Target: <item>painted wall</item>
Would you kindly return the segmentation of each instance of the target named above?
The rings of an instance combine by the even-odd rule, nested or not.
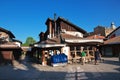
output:
[[[21,43],[17,42],[14,43],[19,47],[21,47]]]
[[[4,39],[5,41],[9,41],[10,39],[9,40],[9,35],[4,32],[0,32],[0,38]]]
[[[70,53],[70,47],[66,46],[67,47],[63,47],[61,51],[61,52],[66,54],[68,57],[69,60],[71,58]]]

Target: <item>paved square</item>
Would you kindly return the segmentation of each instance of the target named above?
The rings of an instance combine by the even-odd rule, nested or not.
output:
[[[0,80],[120,80],[120,61],[119,63],[118,58],[112,57],[114,58],[104,58],[104,62],[100,63],[98,64],[100,65],[94,65],[93,63],[89,63],[88,65],[88,63],[84,65],[79,64],[81,63],[73,64],[69,64],[65,66],[51,67],[53,66],[43,66],[39,64],[31,63],[25,61],[21,63],[22,64],[17,63],[13,66],[9,65],[3,65],[5,66],[1,65],[0,68]]]

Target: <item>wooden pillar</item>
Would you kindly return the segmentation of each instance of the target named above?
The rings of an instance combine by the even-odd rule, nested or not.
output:
[[[89,57],[90,56],[89,53],[89,47],[87,47],[87,56]]]
[[[87,62],[91,61],[90,55],[89,52],[89,47],[87,45],[87,53],[86,51],[87,55]]]
[[[37,49],[35,53],[37,54],[37,58],[39,61],[40,57],[39,59],[40,51],[38,50]]]
[[[47,65],[47,63],[45,59],[45,52],[46,51],[42,50],[42,64],[43,66]]]
[[[95,48],[97,47],[94,47],[92,48],[93,52],[93,57],[95,54]]]
[[[76,47],[74,47],[75,57],[76,59],[77,56]]]
[[[55,35],[55,29],[56,28],[52,27],[52,35],[53,39]]]

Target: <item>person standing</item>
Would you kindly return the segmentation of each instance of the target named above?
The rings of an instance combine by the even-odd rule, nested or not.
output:
[[[101,55],[99,49],[97,48],[95,48],[94,59],[95,57],[95,65],[99,64],[98,63],[98,60],[101,59]]]
[[[85,59],[86,61],[85,57],[86,59],[86,53],[84,51],[84,49],[81,53],[82,63],[83,66],[85,63]]]

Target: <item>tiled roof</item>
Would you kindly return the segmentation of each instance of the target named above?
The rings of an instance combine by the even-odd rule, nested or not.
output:
[[[81,39],[83,38],[75,36],[68,34],[62,33],[61,36],[62,39]]]
[[[50,38],[52,39],[48,39],[44,41],[43,41],[39,43],[50,44],[59,44],[60,42],[60,38]]]
[[[12,42],[6,42],[8,43],[0,44],[0,48],[16,48],[20,47]]]
[[[103,41],[102,42],[100,40],[102,40],[104,37],[103,36],[99,36],[99,37],[98,36],[96,38],[90,37],[89,38],[82,38],[82,37],[73,36],[74,35],[66,34],[66,33],[61,33],[60,36],[56,38],[47,39],[48,40],[42,41],[42,42],[39,42],[35,44],[39,44],[40,43],[40,44],[61,44],[62,41],[61,41],[62,40],[69,43],[70,40],[70,43],[90,43],[91,44],[92,43],[92,44],[96,44],[97,43],[98,44],[98,43],[103,43]],[[73,42],[71,42],[72,40]],[[100,39],[98,40],[98,39]],[[76,41],[74,42],[74,41]],[[96,40],[97,39],[97,40]],[[76,42],[77,41],[77,42]]]
[[[120,44],[120,36],[119,36],[117,37],[116,37],[109,39],[103,43],[106,45],[107,44]]]
[[[81,39],[83,38],[79,37],[67,34],[63,33],[58,37],[57,37],[45,40],[45,41],[40,42],[40,43],[49,44],[60,44],[61,42],[61,38],[62,40],[67,39]]]
[[[14,34],[12,32],[1,27],[0,26],[0,31],[6,32],[6,33],[10,35],[10,37],[15,38]]]
[[[75,28],[81,32],[85,34],[86,33],[88,33],[86,31],[76,25],[65,19],[61,17],[58,17],[57,21],[61,20],[65,22],[70,25],[74,26],[74,28]]]
[[[67,20],[61,17],[57,17],[59,18],[55,21],[57,22],[62,21],[70,25],[74,26],[74,28],[75,28],[81,32],[85,34],[86,33],[88,32],[78,26]],[[49,20],[50,21],[54,22],[54,20],[50,18],[49,17],[45,23],[46,24],[48,24]]]
[[[22,44],[23,43],[19,40],[13,39],[14,42],[18,42]]]
[[[55,21],[50,18],[48,18],[45,23],[46,24],[50,21],[54,22]]]
[[[103,36],[97,35],[94,35],[86,37],[88,39],[104,39],[106,37]]]
[[[112,31],[111,33],[106,36],[106,38],[116,31],[120,28],[120,25],[119,27]]]

